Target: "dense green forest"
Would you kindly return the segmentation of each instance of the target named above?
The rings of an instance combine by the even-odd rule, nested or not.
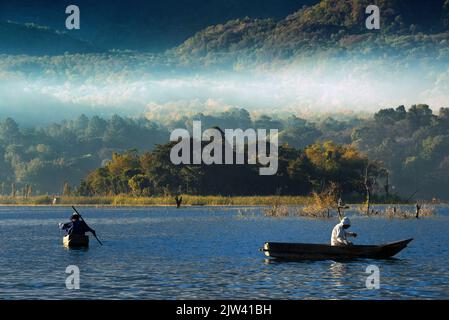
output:
[[[210,66],[230,63],[240,67],[269,61],[277,63],[282,60],[299,60],[310,57],[364,58],[381,57],[401,60],[428,59],[432,55],[434,63],[448,60],[449,2],[446,0],[434,0],[430,1],[412,0],[405,1],[399,0],[323,0],[316,4],[305,7],[281,20],[243,18],[208,27],[187,40],[173,51],[184,61],[195,63],[199,62]],[[365,28],[366,15],[365,10],[371,4],[379,5],[381,13],[381,29],[374,32]]]
[[[202,57],[208,59],[224,53],[249,54],[250,57],[268,55],[284,58],[329,47],[340,53],[355,47],[359,49],[386,48],[394,49],[400,47],[418,54],[423,50],[413,50],[409,45],[419,45],[420,49],[431,41],[437,46],[439,41],[446,38],[449,25],[449,4],[447,0],[424,1],[420,0],[292,0],[227,1],[213,0],[205,1],[191,0],[186,3],[173,0],[160,4],[139,0],[131,6],[125,6],[122,1],[108,1],[108,10],[104,10],[104,4],[81,0],[76,3],[83,9],[84,28],[74,33],[55,31],[62,28],[64,4],[55,5],[52,0],[46,5],[39,5],[31,1],[5,1],[0,14],[0,53],[54,55],[61,54],[105,51],[113,49],[160,52],[175,47],[184,42],[176,51],[181,55],[183,60],[192,60]],[[379,38],[365,29],[365,8],[372,4],[378,5],[382,13],[382,26]],[[117,23],[115,19],[117,14],[133,23]],[[24,24],[35,15],[39,24]],[[20,22],[13,24],[9,20]]]
[[[374,192],[380,196],[387,192],[407,197],[416,193],[416,197],[449,199],[449,108],[443,108],[435,115],[428,105],[415,105],[407,109],[403,106],[393,109],[383,109],[370,118],[326,118],[305,120],[294,116],[278,118],[265,115],[252,116],[246,109],[232,109],[226,112],[211,114],[198,114],[163,123],[152,121],[142,118],[133,119],[116,116],[106,119],[96,116],[89,118],[83,115],[74,120],[61,122],[39,127],[20,127],[11,117],[0,121],[0,191],[3,195],[51,194],[74,193],[86,195],[97,195],[131,193],[135,195],[151,195],[180,192],[195,194],[243,195],[270,194],[306,195],[313,191],[318,191],[331,182],[337,183],[345,194],[351,195],[364,193],[364,176],[368,161],[370,181]],[[191,128],[192,120],[202,120],[202,127],[279,129],[279,169],[277,175],[269,177],[258,175],[257,167],[248,165],[232,166],[173,166],[169,160],[169,134],[175,128]]]
[[[153,151],[139,156],[136,151],[129,151],[123,154],[114,154],[111,161],[104,166],[90,173],[82,183],[78,191],[80,195],[107,195],[132,194],[136,196],[144,196],[182,193],[204,195],[248,196],[253,195],[308,195],[314,190],[321,192],[329,187],[331,183],[336,183],[344,195],[355,197],[364,193],[365,187],[365,172],[368,168],[369,187],[375,189],[377,182],[385,176],[385,170],[378,164],[370,161],[351,146],[336,145],[331,142],[312,144],[301,151],[284,144],[279,150],[279,168],[277,174],[273,176],[260,176],[256,166],[247,164],[239,165],[173,165],[170,160],[170,151],[173,144],[158,145]]]
[[[62,184],[66,182],[73,186],[78,184],[81,178],[85,176],[87,172],[99,166],[107,159],[111,157],[112,152],[122,152],[129,148],[150,149],[156,144],[166,141],[167,131],[144,119],[133,120],[115,116],[107,120],[95,116],[89,119],[85,116],[81,116],[75,120],[51,124],[45,127],[19,128],[18,124],[11,118],[7,118],[0,123],[0,164],[1,194],[10,194],[17,190],[19,195],[24,187],[31,186],[34,194],[51,193],[60,193]]]

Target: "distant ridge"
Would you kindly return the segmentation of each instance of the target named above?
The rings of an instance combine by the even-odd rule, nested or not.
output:
[[[449,0],[422,1],[418,0],[403,1],[397,0],[323,0],[318,4],[306,7],[277,22],[269,19],[262,20],[246,18],[233,20],[226,23],[208,27],[195,35],[176,48],[175,52],[186,60],[204,59],[210,62],[230,62],[249,54],[251,59],[283,59],[301,55],[307,55],[325,52],[332,55],[339,55],[354,51],[358,54],[380,52],[387,54],[391,51],[403,50],[406,56],[413,50],[413,55],[420,51],[417,47],[430,45],[430,51],[448,47],[449,35]],[[365,26],[366,15],[365,8],[374,2],[378,4],[381,10],[381,30],[377,31],[367,30]]]
[[[78,0],[74,1],[66,0],[0,0],[0,21],[10,20],[23,24],[27,22],[32,22],[49,27],[55,30],[63,30],[65,18],[65,7],[71,4],[79,5],[81,12],[81,30],[66,32],[82,40],[88,41],[97,47],[107,50],[130,50],[144,52],[162,52],[180,44],[194,34],[207,26],[246,16],[257,18],[273,18],[277,20],[307,4],[315,3],[319,0],[168,0]]]
[[[21,24],[9,22],[0,22],[0,54],[16,54],[39,55],[58,55],[66,53],[87,53],[100,52],[100,50],[88,42],[73,38],[67,34],[55,31],[47,27],[44,27],[33,24]]]

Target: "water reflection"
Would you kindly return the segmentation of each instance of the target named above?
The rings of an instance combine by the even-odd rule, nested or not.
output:
[[[344,277],[347,273],[347,265],[343,263],[333,261],[330,265],[329,269],[330,271],[331,277],[334,281],[334,283],[338,286],[342,286],[343,284],[343,279]]]

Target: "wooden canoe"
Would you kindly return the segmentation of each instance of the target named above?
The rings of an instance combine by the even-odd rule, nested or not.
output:
[[[89,237],[85,235],[67,235],[63,237],[63,243],[65,247],[70,248],[77,248],[88,247],[89,243]]]
[[[340,260],[364,258],[373,259],[384,259],[391,258],[405,248],[413,239],[408,239],[382,245],[362,245],[340,246],[335,246],[319,244],[289,243],[283,243],[267,242],[261,250],[269,257],[286,260]]]

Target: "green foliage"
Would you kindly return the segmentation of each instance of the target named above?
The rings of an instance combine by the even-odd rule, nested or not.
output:
[[[148,177],[142,174],[137,174],[135,175],[129,179],[128,183],[132,193],[137,196],[148,195],[150,194],[150,190],[151,186],[152,186],[151,181]]]
[[[449,156],[449,131],[448,112],[446,108],[441,109],[439,115],[434,114],[428,105],[414,105],[407,112],[403,106],[395,110],[391,109],[382,110],[375,115],[373,120],[369,120],[361,126],[355,129],[353,134],[354,144],[361,150],[365,152],[372,158],[383,162],[390,172],[393,185],[401,194],[407,197],[417,192],[418,197],[429,198],[448,198],[449,177],[447,167]]]
[[[182,193],[206,195],[224,195],[228,196],[243,195],[307,195],[315,190],[319,191],[331,184],[338,185],[341,191],[347,194],[360,193],[362,189],[364,168],[369,162],[367,158],[352,147],[337,145],[330,142],[312,144],[304,152],[286,145],[279,146],[279,168],[276,176],[259,176],[257,166],[247,164],[230,166],[220,165],[173,165],[170,159],[170,152],[174,143],[159,145],[151,153],[147,152],[139,157],[134,151],[121,154],[114,154],[112,160],[103,167],[92,171],[81,184],[79,191],[81,195],[108,195],[131,194],[138,196],[148,195],[152,189],[155,195],[161,195]],[[377,178],[382,174],[380,167],[375,164],[371,164],[371,175]],[[130,173],[124,176],[124,172]]]
[[[323,0],[315,5],[306,7],[277,22],[271,20],[245,19],[234,20],[227,23],[209,27],[198,33],[186,41],[174,51],[181,61],[194,64],[215,65],[233,64],[237,70],[252,64],[272,60],[297,60],[318,55],[328,57],[374,57],[378,55],[395,59],[399,61],[413,61],[418,58],[428,58],[431,54],[437,59],[448,60],[449,5],[446,0],[423,1],[419,0],[404,1],[400,0],[379,0],[375,1],[365,0]],[[381,30],[374,32],[365,28],[366,7],[372,4],[379,5],[381,12]]]
[[[134,120],[115,116],[108,120],[102,119],[96,116],[89,118],[83,115],[74,120],[50,124],[45,127],[26,128],[22,129],[13,119],[9,118],[0,121],[0,182],[16,183],[19,189],[28,184],[32,186],[37,194],[54,193],[60,194],[65,181],[70,185],[78,185],[80,180],[85,177],[86,173],[92,170],[111,158],[112,151],[123,151],[129,148],[150,149],[157,143],[164,142],[168,135],[168,130],[154,123],[144,119]],[[124,181],[126,172],[121,172],[116,175],[122,177],[116,181],[101,181],[107,185],[114,184],[120,190],[128,191],[128,180]],[[128,159],[127,168],[132,168],[137,164]],[[113,170],[114,163],[127,160],[120,158],[113,161],[111,165]]]
[[[40,127],[23,129],[12,119],[0,120],[0,179],[2,195],[20,195],[29,187],[34,195],[62,193],[65,181],[70,187],[70,193],[86,195],[108,195],[131,194],[138,196],[174,194],[233,195],[306,195],[314,191],[319,193],[334,181],[349,198],[359,198],[364,192],[363,176],[368,162],[374,198],[384,197],[387,171],[389,175],[390,200],[399,193],[406,199],[418,191],[417,197],[448,199],[449,184],[449,109],[442,108],[436,116],[428,105],[413,105],[408,110],[404,106],[381,110],[372,117],[365,120],[348,118],[339,120],[328,118],[312,121],[294,117],[282,118],[259,115],[253,118],[245,109],[232,109],[227,112],[208,115],[200,114],[185,118],[182,123],[176,122],[161,124],[143,119],[84,117]],[[279,167],[277,175],[260,177],[256,166],[249,165],[229,166],[207,166],[203,165],[175,166],[169,161],[169,153],[173,144],[167,144],[170,129],[179,126],[190,130],[192,121],[198,119],[203,120],[203,128],[216,126],[269,129],[273,126],[279,128]]]

